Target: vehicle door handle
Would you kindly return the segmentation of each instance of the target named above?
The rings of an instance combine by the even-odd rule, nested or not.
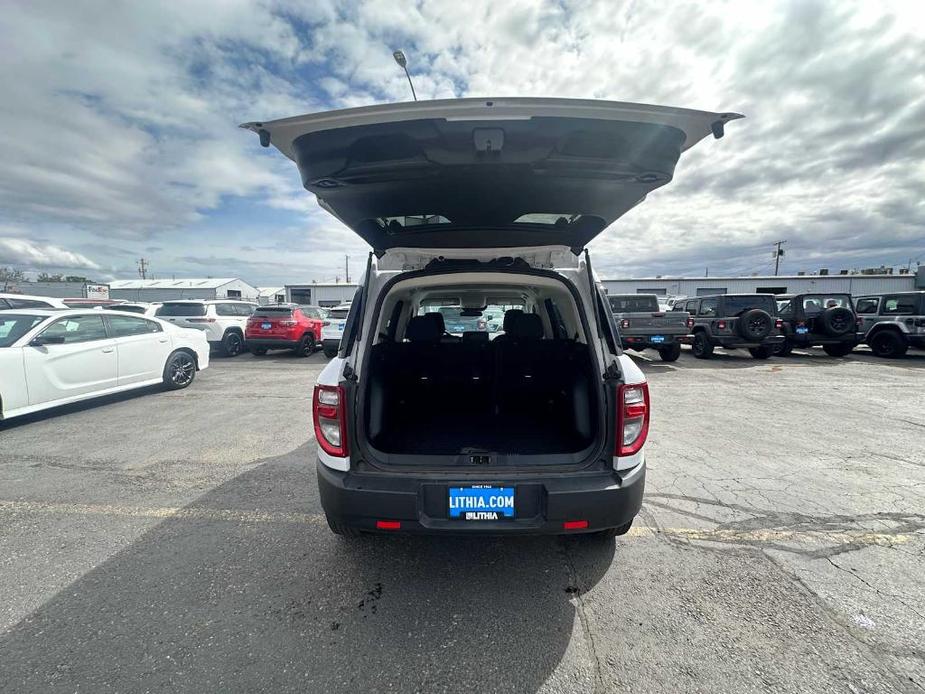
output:
[[[167,343],[168,341],[168,339],[166,338],[160,338],[159,341],[161,343]]]
[[[114,352],[114,348],[110,347],[106,348],[101,349],[102,353],[110,353]]]

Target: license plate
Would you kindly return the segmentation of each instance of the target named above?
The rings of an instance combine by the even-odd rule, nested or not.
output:
[[[345,327],[345,322],[341,322],[336,325],[337,329],[343,331]]]
[[[664,343],[665,341],[665,337],[661,335],[655,335],[651,337],[651,341],[654,343]]]
[[[272,324],[268,322],[263,322],[265,323],[261,323],[261,329],[266,330],[267,330],[271,329],[272,325]]]
[[[500,487],[485,485],[464,487],[449,487],[449,518],[470,521],[512,519],[515,517],[514,487]]]
[[[807,327],[797,327],[796,329],[796,333],[799,334],[805,334],[809,333],[809,328]]]

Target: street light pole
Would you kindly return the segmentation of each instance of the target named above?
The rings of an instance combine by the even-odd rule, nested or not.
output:
[[[400,50],[393,51],[393,57],[398,65],[404,70],[409,83],[414,101],[417,101],[415,90],[409,73],[407,67],[407,60],[405,54]]]

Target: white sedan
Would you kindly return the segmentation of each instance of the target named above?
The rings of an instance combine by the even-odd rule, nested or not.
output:
[[[209,367],[209,349],[205,334],[198,330],[179,328],[162,320],[104,310],[56,310],[23,309],[0,311],[0,420],[79,401],[161,383],[170,389],[182,389],[192,384],[196,371]]]

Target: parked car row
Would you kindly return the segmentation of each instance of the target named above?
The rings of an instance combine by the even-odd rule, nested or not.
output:
[[[636,350],[655,348],[664,361],[675,361],[680,353],[680,343],[690,344],[695,358],[709,358],[715,348],[731,349],[746,348],[755,359],[766,359],[773,355],[788,356],[794,348],[821,347],[831,357],[845,356],[861,343],[866,343],[878,357],[898,357],[904,355],[909,348],[925,348],[925,290],[899,293],[853,297],[845,293],[765,294],[727,294],[689,298],[676,297],[670,300],[671,309],[666,311],[655,295],[612,295],[607,298],[618,324],[623,347]]]

